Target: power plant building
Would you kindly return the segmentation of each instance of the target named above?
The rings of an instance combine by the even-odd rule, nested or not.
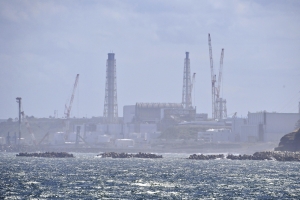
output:
[[[288,133],[292,132],[295,128],[297,121],[300,120],[300,113],[271,113],[263,111],[265,112],[248,113],[248,117],[245,123],[241,123],[240,124],[241,120],[233,120],[232,129],[234,133],[240,136],[240,142],[279,142],[281,137]]]

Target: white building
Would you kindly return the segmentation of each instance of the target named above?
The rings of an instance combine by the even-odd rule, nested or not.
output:
[[[232,130],[226,129],[208,129],[207,131],[203,132],[198,132],[198,140],[201,141],[208,143],[218,143],[235,142],[235,135],[230,131]]]
[[[248,112],[248,119],[246,125],[235,124],[236,128],[234,132],[239,133],[241,142],[279,142],[282,136],[293,131],[295,128],[296,123],[300,118],[300,113],[270,113],[263,111],[265,112],[252,113]]]
[[[123,109],[123,123],[125,124],[132,123],[133,120],[135,115],[135,105],[126,105],[128,106],[124,106]]]
[[[123,131],[122,129],[123,125],[121,124],[98,124],[97,127],[96,131],[100,134],[98,135],[111,135],[111,137],[116,139],[121,138],[123,138]]]

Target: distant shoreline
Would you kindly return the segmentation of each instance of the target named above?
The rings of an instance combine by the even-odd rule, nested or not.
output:
[[[51,151],[56,152],[67,152],[90,153],[111,152],[115,152],[122,153],[120,152],[131,153],[145,152],[158,153],[202,153],[206,154],[213,153],[231,153],[248,154],[252,154],[259,151],[273,151],[277,144],[278,143],[249,143],[241,144],[235,143],[237,144],[207,144],[196,146],[190,147],[185,145],[172,147],[168,146],[164,147],[140,148],[135,147],[129,148],[104,147],[91,147],[79,146],[77,147],[69,145],[69,146],[65,145],[57,146],[24,146],[21,148],[16,147],[18,146],[12,147],[7,147],[1,146],[0,149],[1,152],[47,152]]]

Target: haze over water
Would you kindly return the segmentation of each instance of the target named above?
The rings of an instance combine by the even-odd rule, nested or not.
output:
[[[211,34],[215,73],[218,73],[221,49],[225,49],[222,85],[222,95],[227,101],[228,118],[234,115],[245,117],[247,113],[261,111],[285,113],[297,113],[300,99],[300,61],[299,57],[300,35],[300,1],[219,0],[207,1],[187,0],[183,1],[135,0],[95,0],[83,1],[33,0],[29,1],[9,0],[1,0],[0,8],[0,120],[15,120],[18,115],[16,97],[22,97],[22,110],[28,115],[37,118],[63,118],[65,105],[70,96],[76,74],[81,74],[76,93],[70,118],[89,118],[102,116],[104,107],[107,53],[113,52],[116,56],[117,90],[119,117],[123,116],[123,105],[134,105],[138,102],[181,103],[183,73],[185,52],[189,52],[191,63],[191,74],[196,73],[196,80],[193,89],[193,104],[197,109],[197,113],[207,113],[211,118],[211,76],[207,34]],[[0,199],[224,199],[300,199],[300,162],[209,160],[211,161],[187,160],[188,154],[162,154],[164,159],[125,159],[97,158],[91,153],[75,153],[76,158],[32,158],[16,157],[14,153],[0,153]],[[256,147],[247,151],[257,151]]]
[[[81,153],[75,154],[76,158],[63,159],[53,158],[20,158],[11,153],[4,154],[0,153],[0,166],[1,176],[0,180],[1,190],[1,197],[27,199],[117,199],[209,199],[213,198],[222,199],[238,198],[247,199],[253,198],[258,199],[300,199],[300,175],[299,170],[300,162],[252,161],[210,160],[211,161],[187,160],[188,154],[163,154],[164,159],[140,159],[136,158],[128,159],[96,158],[94,154],[85,154]]]

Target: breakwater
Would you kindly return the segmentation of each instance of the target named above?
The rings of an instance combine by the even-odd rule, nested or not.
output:
[[[199,155],[193,154],[191,155],[190,155],[188,159],[203,160],[208,160],[221,159],[225,158],[225,155],[224,154],[212,155],[207,155],[201,154]]]
[[[247,154],[241,155],[236,155],[230,154],[226,156],[224,154],[212,155],[204,155],[202,154],[198,155],[194,154],[190,155],[187,159],[204,160],[224,159],[237,160],[267,160],[286,161],[300,161],[300,152],[277,151],[265,151],[263,152],[257,152],[252,155],[245,155]]]
[[[69,158],[74,157],[73,154],[70,154],[66,152],[52,152],[36,153],[30,153],[24,152],[26,153],[20,153],[15,155],[18,157],[39,157],[56,158]]]
[[[162,158],[162,155],[158,155],[150,153],[142,153],[140,152],[136,154],[123,153],[111,152],[104,152],[106,153],[102,153],[96,156],[99,156],[103,158],[109,157],[114,158]]]

